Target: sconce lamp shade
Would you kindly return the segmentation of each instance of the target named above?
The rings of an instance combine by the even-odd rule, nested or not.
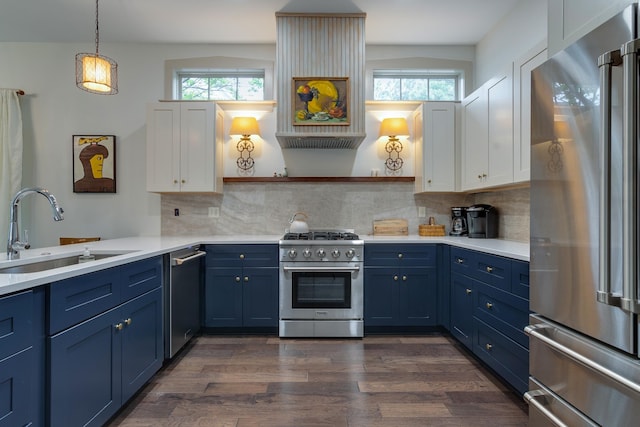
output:
[[[409,136],[409,131],[407,122],[405,118],[386,118],[381,122],[379,137],[386,136]]]
[[[259,126],[256,117],[234,117],[232,121],[230,131],[230,135],[260,135]]]
[[[93,53],[80,53],[76,55],[76,84],[79,88],[92,93],[101,94],[114,94],[118,93],[117,80],[117,63],[113,60],[107,57]]]

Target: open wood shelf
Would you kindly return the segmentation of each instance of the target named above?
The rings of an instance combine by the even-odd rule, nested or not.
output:
[[[377,177],[223,177],[223,183],[272,183],[276,182],[291,183],[320,182],[333,182],[356,183],[375,183],[404,182],[414,182],[416,177],[394,177],[381,176]]]

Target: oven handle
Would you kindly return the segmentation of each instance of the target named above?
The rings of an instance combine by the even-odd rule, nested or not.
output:
[[[286,272],[322,272],[326,271],[333,272],[355,272],[360,270],[360,266],[344,267],[329,267],[325,266],[305,267],[294,267],[284,266],[283,269]]]

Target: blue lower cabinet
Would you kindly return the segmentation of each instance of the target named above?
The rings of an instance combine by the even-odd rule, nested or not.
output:
[[[242,304],[242,312],[243,326],[252,327],[277,327],[279,320],[279,288],[278,284],[279,276],[279,270],[274,268],[244,268]]]
[[[474,280],[458,273],[451,273],[450,323],[449,328],[452,335],[468,348],[472,349],[474,331],[473,302]]]
[[[364,312],[365,326],[435,326],[437,322],[437,273],[435,268],[405,267],[401,269],[393,267],[365,268]]]
[[[0,427],[44,426],[44,420],[44,327],[44,288],[36,288],[6,296],[0,298]]]
[[[30,348],[5,359],[0,362],[0,427],[8,427],[25,426],[30,425],[33,411],[31,397],[31,387],[34,358],[34,350]]]
[[[162,300],[161,289],[157,288],[124,304],[83,322],[49,338],[49,364],[50,382],[48,391],[50,427],[101,426],[160,368],[163,360],[162,323]]]

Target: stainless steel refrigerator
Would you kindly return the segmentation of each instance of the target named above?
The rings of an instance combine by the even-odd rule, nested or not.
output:
[[[640,221],[639,201],[640,193],[638,118],[638,29],[637,6],[632,6],[534,70],[532,76],[531,217],[531,319],[526,331],[530,338],[530,385],[525,397],[529,402],[530,426],[581,426],[586,425],[625,426],[640,425],[639,295]]]

